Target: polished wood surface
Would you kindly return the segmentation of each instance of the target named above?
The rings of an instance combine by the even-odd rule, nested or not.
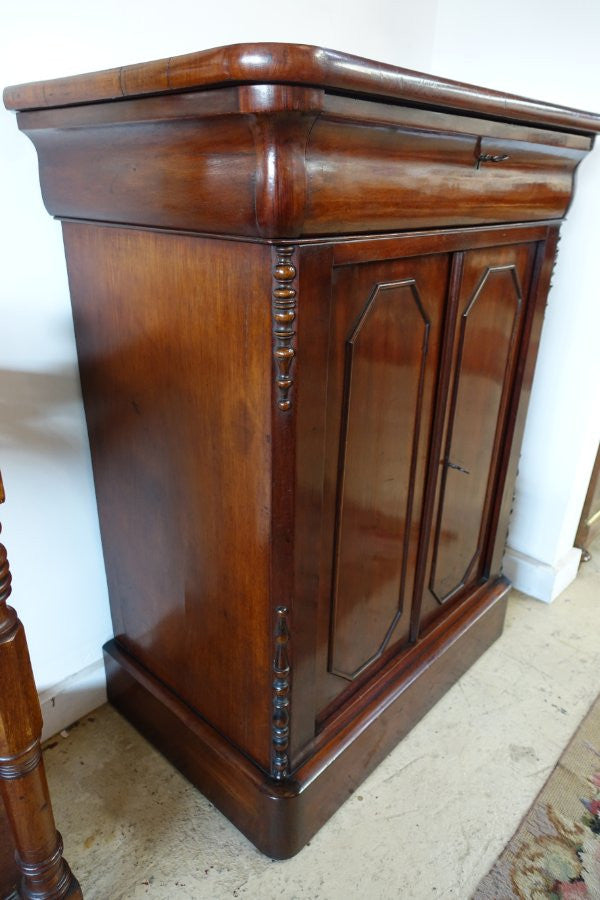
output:
[[[84,400],[90,437],[105,559],[116,635],[122,645],[232,741],[243,747],[266,771],[270,769],[271,613],[269,582],[271,501],[269,475],[271,460],[271,321],[268,299],[271,283],[270,250],[260,245],[207,241],[165,234],[64,223],[64,233]]]
[[[528,295],[536,244],[522,244],[517,246],[470,251],[463,255],[457,302],[458,307],[449,387],[444,404],[447,412],[439,462],[435,521],[422,611],[423,623],[457,592],[477,583],[490,563],[484,558],[490,507],[497,478],[500,448],[505,444],[505,420],[521,331],[524,305]]]
[[[353,680],[367,665],[382,654],[386,647],[407,640],[417,554],[427,450],[450,261],[447,255],[426,255],[405,260],[342,267],[334,270],[327,379],[328,383],[322,537],[321,606],[327,618],[329,641],[327,670],[332,673],[336,693],[345,685],[340,679]],[[326,687],[320,688],[320,708],[330,699]]]
[[[325,443],[326,453],[322,509],[319,632],[317,672],[320,720],[326,720],[335,696],[348,696],[347,684],[369,669],[375,671],[384,652],[407,643],[429,626],[442,607],[499,570],[499,560],[491,560],[498,521],[494,503],[504,490],[508,460],[503,455],[511,423],[509,411],[517,396],[515,383],[518,354],[529,356],[531,334],[525,333],[523,307],[535,308],[537,295],[532,284],[533,263],[552,231],[515,228],[516,246],[495,246],[501,240],[494,228],[477,234],[480,243],[487,239],[488,247],[461,253],[466,237],[455,232],[404,240],[389,238],[353,242],[352,264],[336,267],[329,330],[329,363],[322,362],[328,387]],[[355,431],[357,477],[348,474],[352,433],[352,404],[357,402],[352,360],[353,337],[380,295],[394,297],[402,278],[412,272],[423,309],[435,298],[435,281],[421,277],[426,271],[438,273],[437,316],[427,316],[427,368],[422,368],[415,348],[402,347],[396,378],[402,384],[401,397],[394,395],[394,372],[385,355],[391,339],[409,341],[410,326],[385,323],[377,334],[380,344],[370,355],[360,419],[364,427]],[[366,264],[369,257],[377,256],[378,242],[409,259]],[[345,642],[347,653],[354,656],[355,667],[338,664]],[[390,411],[407,414],[394,435]],[[350,522],[345,559],[343,532]],[[379,371],[382,388],[372,387]],[[416,392],[415,385],[430,371]]]
[[[18,123],[37,148],[44,202],[50,214],[64,218],[86,219],[252,237],[285,238],[408,229],[558,218],[566,214],[577,166],[590,147],[590,138],[425,110],[409,110],[355,98],[328,97],[322,89],[277,85],[247,85],[204,92],[20,113]]]
[[[306,148],[307,196],[303,234],[319,234],[425,228],[434,221],[438,225],[462,225],[563,217],[571,194],[573,174],[585,151],[504,139],[450,131],[438,132],[434,120],[430,131],[389,125],[384,129],[374,123],[335,121],[321,115],[312,131]],[[498,162],[477,163],[485,153],[498,158]]]
[[[15,857],[15,848],[9,822],[2,797],[0,797],[0,900],[14,900],[18,899],[17,889],[20,877]]]
[[[473,597],[472,605],[455,610],[418,645],[386,671],[315,738],[306,759],[297,766],[291,779],[265,781],[247,758],[192,712],[183,702],[112,640],[105,647],[110,701],[180,769],[262,852],[275,859],[285,859],[295,855],[411,728],[496,639],[503,629],[509,584],[501,578]]]
[[[501,631],[507,589],[501,566],[518,456],[559,227],[572,195],[575,172],[600,130],[599,117],[427,77],[314,48],[291,45],[243,45],[94,75],[9,89],[4,97],[37,149],[46,208],[62,222],[115,635],[106,649],[109,696],[265,853],[282,858],[297,852],[374,766]]]
[[[24,629],[14,610],[6,603],[11,593],[11,577],[5,546],[0,544],[0,803],[0,834],[6,841],[0,854],[0,889],[7,889],[3,896],[11,896],[17,875],[16,896],[40,900],[57,900],[82,897],[81,891],[62,855],[62,839],[56,830],[42,757],[40,742],[42,727],[41,711],[32,672]],[[4,491],[0,474],[0,502],[4,501]],[[8,856],[13,847],[15,852],[14,861]],[[7,826],[10,833],[5,837]]]
[[[87,74],[9,87],[4,90],[4,104],[10,109],[54,107],[240,83],[282,83],[318,85],[334,91],[379,97],[420,106],[463,111],[487,117],[544,125],[582,133],[597,133],[600,128],[600,116],[408,70],[329,49],[308,45],[277,43],[254,43],[233,45]]]

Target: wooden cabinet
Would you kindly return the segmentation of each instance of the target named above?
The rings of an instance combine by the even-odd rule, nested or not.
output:
[[[518,454],[559,227],[571,197],[575,170],[600,128],[598,116],[427,77],[321,49],[295,45],[242,45],[86,76],[9,88],[4,99],[38,149],[43,196],[50,212],[62,220],[115,637],[105,648],[110,699],[265,852],[278,858],[294,854],[395,744],[501,632],[509,584],[500,572]]]

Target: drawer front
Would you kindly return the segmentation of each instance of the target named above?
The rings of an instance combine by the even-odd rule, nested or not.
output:
[[[338,112],[318,109],[320,98],[310,92],[295,99],[307,103],[306,110],[255,110],[245,94],[239,101],[234,90],[156,98],[20,113],[19,125],[37,146],[44,202],[54,216],[207,232],[269,237],[323,236],[423,228],[554,219],[564,216],[572,193],[574,169],[589,148],[589,139],[572,136],[432,113],[412,121],[406,112],[377,104],[339,105]],[[387,116],[387,121],[369,120],[368,116]]]
[[[254,234],[256,229],[254,187],[256,161],[253,141],[247,121],[242,117],[192,119],[188,118],[127,122],[103,122],[93,127],[85,122],[85,109],[64,111],[65,122],[56,128],[50,127],[56,111],[22,117],[22,126],[38,150],[42,194],[47,210],[56,217],[208,232]]]
[[[312,130],[307,151],[307,201],[304,228],[306,234],[324,234],[395,230],[440,226],[487,224],[560,218],[565,214],[572,190],[574,170],[584,154],[582,149],[476,135],[429,131],[384,125],[371,125],[320,119]]]

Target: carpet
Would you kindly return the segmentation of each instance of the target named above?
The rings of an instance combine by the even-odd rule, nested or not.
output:
[[[487,876],[481,881],[473,896],[473,900],[578,900],[600,900],[600,697],[598,697],[514,835]]]

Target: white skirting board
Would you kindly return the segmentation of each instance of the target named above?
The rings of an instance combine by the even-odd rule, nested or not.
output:
[[[551,565],[507,547],[503,563],[503,572],[509,579],[515,588],[520,591],[544,602],[550,603],[576,578],[581,556],[581,549],[573,548],[555,565]]]
[[[103,658],[100,659],[49,689],[40,692],[39,696],[44,725],[42,737],[43,741],[63,730],[79,719],[106,702],[106,681]]]

